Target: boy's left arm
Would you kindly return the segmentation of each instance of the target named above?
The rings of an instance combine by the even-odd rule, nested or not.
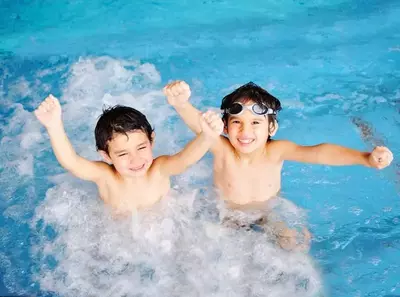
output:
[[[159,163],[161,172],[165,175],[177,175],[183,173],[187,168],[196,163],[203,157],[218,138],[223,131],[223,123],[220,117],[214,112],[209,111],[200,116],[200,124],[203,131],[195,137],[192,141],[187,144],[183,150],[176,154],[171,156],[162,156],[157,159],[158,164]]]
[[[367,152],[363,152],[337,145],[325,143],[313,146],[301,146],[289,141],[276,141],[279,142],[279,147],[282,153],[282,159],[287,160],[301,162],[338,166],[351,165],[361,165],[381,169],[387,167],[393,161],[393,154],[388,148],[380,146],[376,147],[371,153]]]

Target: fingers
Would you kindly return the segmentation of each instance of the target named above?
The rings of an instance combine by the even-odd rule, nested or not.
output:
[[[172,95],[168,87],[168,85],[163,88],[163,92],[166,97],[170,97]]]
[[[35,111],[35,114],[38,114],[50,111],[51,110],[57,105],[59,105],[57,98],[50,94],[38,107]]]
[[[379,146],[373,151],[378,159],[385,159],[385,158],[389,160],[393,160],[393,154],[387,147]]]
[[[223,124],[222,120],[219,115],[212,111],[208,111],[202,114],[203,118],[210,128],[214,130],[214,131],[223,130]]]
[[[210,111],[206,111],[208,112],[203,113],[203,117],[206,121],[208,123],[217,122],[222,119],[220,117],[220,116],[215,113],[216,112]]]
[[[393,154],[388,148],[381,146],[377,146],[372,153],[372,156],[376,164],[376,168],[381,169],[382,169],[389,165],[393,160]]]
[[[393,154],[390,150],[389,152],[388,158],[388,162],[391,163],[393,160],[394,159]]]
[[[167,84],[163,89],[164,94],[167,96],[177,96],[183,93],[186,93],[191,90],[190,89],[189,85],[186,82],[182,81],[174,81],[174,82]]]

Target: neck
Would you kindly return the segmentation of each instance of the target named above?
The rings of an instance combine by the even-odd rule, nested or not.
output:
[[[241,163],[248,164],[255,163],[259,161],[260,159],[266,155],[266,147],[264,146],[250,153],[244,154],[246,153],[241,153],[235,150],[235,155],[238,160],[240,160]]]
[[[139,184],[143,182],[146,178],[147,175],[139,176],[138,177],[132,176],[123,176],[118,173],[119,178],[125,183],[134,184]]]

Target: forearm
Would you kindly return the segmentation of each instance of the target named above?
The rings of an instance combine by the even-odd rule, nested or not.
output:
[[[80,158],[75,151],[72,146],[67,136],[64,128],[62,124],[47,129],[50,139],[53,151],[58,161],[61,165],[63,167],[67,170],[72,171],[76,168],[79,158]]]
[[[369,166],[368,158],[370,153],[366,152],[363,152],[356,150],[332,144],[321,144],[314,147],[316,157],[315,160],[317,164],[336,165],[338,166],[343,165],[358,165]]]
[[[174,175],[180,174],[184,172],[187,168],[198,162],[207,152],[210,148],[214,141],[214,140],[207,137],[201,132],[197,137],[187,144],[184,149],[177,154],[172,156],[168,159],[166,169],[169,174]]]
[[[214,139],[207,137],[202,133],[200,133],[192,141],[188,143],[184,149],[180,152],[178,154],[182,161],[182,162],[186,168],[194,164],[200,160],[207,152],[210,148],[213,143],[214,143]]]
[[[194,107],[190,102],[187,102],[179,106],[174,106],[177,112],[186,124],[193,132],[197,134],[201,133],[201,128],[199,120],[200,115],[201,117],[201,112]]]

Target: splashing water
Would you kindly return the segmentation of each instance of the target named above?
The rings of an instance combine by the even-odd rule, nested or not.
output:
[[[78,180],[61,170],[52,154],[47,135],[29,112],[16,102],[11,122],[3,131],[4,135],[18,135],[21,146],[4,136],[1,147],[10,154],[1,157],[6,165],[2,169],[10,179],[15,176],[14,188],[26,191],[27,195],[22,199],[10,192],[8,206],[3,214],[8,218],[21,221],[25,217],[30,230],[31,243],[30,252],[30,268],[22,265],[23,269],[31,269],[30,288],[38,287],[43,292],[53,292],[61,296],[272,296],[286,296],[291,293],[300,296],[314,296],[323,290],[318,270],[309,256],[295,253],[289,254],[275,247],[263,233],[231,229],[220,225],[216,196],[206,195],[198,187],[209,183],[210,158],[206,158],[175,180],[176,186],[169,196],[153,207],[127,218],[113,218],[108,209],[98,197],[97,191],[93,185]],[[60,98],[66,130],[79,154],[90,159],[98,159],[94,149],[93,128],[103,106],[117,104],[130,105],[144,112],[155,127],[157,135],[155,153],[173,153],[192,137],[187,128],[168,119],[177,115],[166,104],[158,86],[160,75],[153,65],[133,61],[112,59],[108,57],[96,57],[77,60],[67,71],[67,78]],[[21,272],[8,269],[5,275],[8,287],[20,294],[29,292],[26,285],[15,283],[16,275]],[[34,86],[23,85],[24,92],[35,93]],[[41,78],[51,74],[43,71],[38,74]],[[2,263],[6,263],[8,257],[2,253]],[[33,220],[28,218],[34,209]],[[172,130],[180,136],[172,136]]]
[[[212,214],[217,208],[211,208],[212,202],[200,201],[203,197],[187,190],[174,191],[166,198],[152,208],[124,219],[114,220],[102,203],[93,198],[94,192],[69,188],[69,184],[65,183],[48,190],[45,201],[37,209],[33,229],[42,234],[42,239],[34,249],[41,266],[36,278],[42,289],[59,293],[64,296],[243,296],[314,296],[321,291],[321,283],[318,272],[309,256],[301,253],[287,253],[273,246],[262,233],[224,228],[214,219]],[[54,239],[45,238],[46,228],[54,229]]]
[[[0,283],[0,294],[51,296],[129,296],[164,295],[264,296],[313,295],[321,292],[320,270],[324,280],[324,296],[390,296],[399,294],[399,255],[400,167],[396,157],[400,154],[399,130],[399,42],[400,6],[397,0],[275,1],[198,1],[138,2],[121,0],[75,1],[30,1],[5,1],[0,1],[0,12],[4,26],[0,25]],[[61,99],[67,132],[79,154],[91,159],[99,158],[94,148],[93,128],[103,105],[126,104],[137,108],[147,114],[156,131],[155,155],[174,153],[192,138],[192,134],[166,102],[159,90],[171,79],[184,79],[191,85],[194,105],[204,110],[211,106],[217,108],[223,96],[243,83],[253,81],[265,87],[280,99],[284,108],[279,117],[280,128],[276,137],[307,145],[323,142],[331,142],[367,151],[377,144],[387,145],[394,153],[395,163],[383,171],[354,167],[331,167],[286,163],[283,170],[282,191],[285,197],[307,209],[309,226],[314,236],[310,253],[317,263],[302,255],[290,255],[276,249],[262,233],[228,229],[221,225],[215,197],[204,193],[212,185],[209,155],[183,175],[172,179],[177,191],[158,205],[129,219],[112,220],[93,185],[77,180],[63,170],[54,158],[47,135],[30,112],[51,92]],[[298,207],[293,216],[302,218],[302,209]]]

